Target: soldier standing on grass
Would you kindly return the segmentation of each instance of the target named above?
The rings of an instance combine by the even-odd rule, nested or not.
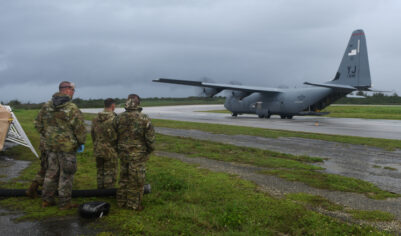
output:
[[[113,125],[113,121],[116,116],[114,112],[115,108],[115,101],[111,98],[109,98],[104,101],[104,111],[98,113],[96,117],[92,120],[92,124],[91,133],[94,149],[94,156],[96,157],[97,177],[97,189],[107,189],[114,188],[116,182],[117,176],[118,161],[117,146],[117,133]]]
[[[42,207],[47,207],[55,204],[55,195],[58,190],[59,202],[59,206],[61,210],[77,207],[77,205],[71,203],[71,197],[73,181],[73,176],[77,170],[76,153],[79,147],[82,151],[86,136],[86,131],[82,114],[76,105],[71,102],[73,96],[75,91],[75,87],[73,83],[66,81],[62,81],[59,86],[59,92],[54,94],[51,100],[42,107],[38,115],[36,126],[40,134],[44,137],[47,156],[47,168],[43,186],[42,201]]]
[[[130,94],[124,108],[126,111],[118,115],[114,121],[114,125],[117,130],[118,136],[118,154],[120,161],[120,173],[119,188],[117,191],[117,203],[119,207],[123,207],[139,211],[143,210],[142,202],[145,180],[145,162],[149,159],[149,155],[154,149],[153,143],[154,141],[154,129],[148,116],[142,113],[141,114],[140,100],[139,96],[135,94]]]

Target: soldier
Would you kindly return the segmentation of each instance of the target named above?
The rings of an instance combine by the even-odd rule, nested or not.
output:
[[[73,96],[75,91],[75,87],[73,83],[66,81],[62,81],[59,86],[59,92],[54,94],[51,100],[42,107],[38,115],[36,126],[40,134],[44,137],[47,156],[47,169],[44,180],[42,198],[42,207],[47,207],[55,204],[55,195],[58,189],[59,205],[61,210],[77,207],[77,205],[71,203],[71,197],[73,180],[73,176],[77,169],[76,158],[76,153],[79,147],[83,147],[86,136],[86,131],[82,114],[76,105],[71,102]]]
[[[118,154],[120,161],[120,176],[119,185],[120,187],[117,191],[117,203],[119,207],[124,207],[138,211],[143,210],[143,205],[141,203],[143,195],[145,180],[145,162],[149,159],[149,155],[154,149],[153,143],[154,141],[154,129],[148,116],[142,113],[141,114],[140,100],[139,96],[135,94],[130,94],[125,106],[126,111],[118,115],[114,121],[114,125],[117,130],[118,136]]]
[[[115,185],[117,177],[118,160],[117,147],[117,133],[113,125],[113,121],[116,116],[114,112],[115,108],[115,102],[112,98],[108,98],[103,102],[105,107],[103,112],[99,112],[96,117],[92,120],[92,124],[91,133],[94,149],[94,154],[96,158],[97,176],[97,189],[106,189],[113,188]]]

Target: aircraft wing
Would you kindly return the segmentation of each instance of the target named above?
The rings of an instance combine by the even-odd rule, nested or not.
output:
[[[245,92],[250,93],[256,92],[263,93],[280,93],[283,91],[282,90],[275,88],[256,87],[239,85],[227,84],[221,84],[204,82],[198,81],[184,80],[172,79],[164,78],[160,78],[156,80],[153,80],[153,82],[168,83],[175,84],[193,86],[202,87],[213,88],[221,91],[224,90],[236,90]]]
[[[313,86],[322,87],[330,88],[340,90],[354,91],[359,89],[349,85],[335,84],[324,83],[322,84],[316,83],[304,82],[304,84]]]

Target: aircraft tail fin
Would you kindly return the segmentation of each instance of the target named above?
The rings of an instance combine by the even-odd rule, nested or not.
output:
[[[365,34],[363,30],[355,30],[352,34],[349,41],[344,54],[338,70],[336,74],[334,79],[327,83],[331,84],[348,85],[363,90],[371,87],[371,81],[367,49]]]

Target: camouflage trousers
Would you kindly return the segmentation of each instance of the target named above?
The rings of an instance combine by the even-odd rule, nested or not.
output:
[[[97,177],[97,188],[100,189],[107,189],[114,188],[115,186],[116,181],[117,177],[118,161],[117,157],[112,157],[106,158],[99,156],[96,157]]]
[[[37,173],[33,181],[34,182],[35,182],[40,186],[44,185],[43,184],[46,172],[48,166],[47,161],[47,153],[45,151],[41,151],[40,160],[40,169]]]
[[[53,152],[48,152],[48,166],[45,177],[43,187],[42,199],[50,203],[55,203],[55,197],[56,193],[58,190],[59,202],[59,206],[64,206],[69,203],[71,199],[73,180],[73,176],[77,170],[77,166],[75,153]]]
[[[144,188],[146,171],[145,166],[145,162],[140,162],[138,163],[121,161],[120,168],[120,173],[119,188],[116,195],[117,199],[117,203],[119,207],[123,207],[135,210],[139,208],[141,204],[143,196],[143,190]]]

